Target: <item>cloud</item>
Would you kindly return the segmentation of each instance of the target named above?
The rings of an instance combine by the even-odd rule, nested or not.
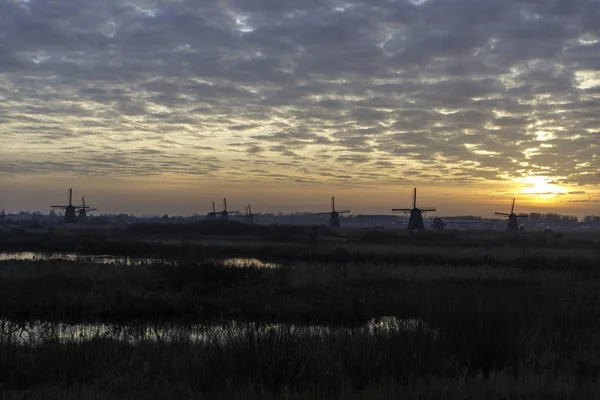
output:
[[[0,149],[0,174],[47,174],[57,170],[80,174],[128,175],[153,174],[203,175],[225,179],[241,179],[248,163],[276,166],[276,170],[266,169],[255,179],[274,180],[292,177],[301,182],[350,180],[356,184],[397,182],[398,176],[411,176],[414,180],[464,183],[513,179],[537,174],[556,178],[557,182],[578,185],[600,184],[599,136],[600,73],[600,2],[589,0],[534,2],[511,0],[430,0],[419,4],[406,0],[377,0],[349,3],[333,0],[235,0],[227,2],[200,2],[188,0],[115,1],[59,0],[48,2],[0,2],[0,99],[2,106],[1,135],[8,140]]]

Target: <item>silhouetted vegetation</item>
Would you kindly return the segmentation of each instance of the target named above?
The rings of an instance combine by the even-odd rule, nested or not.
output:
[[[0,318],[23,324],[29,321],[109,322],[125,326],[185,326],[198,323],[223,327],[212,339],[195,341],[183,336],[172,339],[125,341],[106,336],[59,338],[51,334],[34,346],[6,331],[0,338],[0,388],[11,398],[108,398],[119,395],[129,398],[192,398],[200,392],[211,398],[388,398],[406,394],[405,398],[516,398],[591,398],[597,393],[600,370],[597,333],[600,324],[600,252],[594,235],[530,233],[517,236],[494,232],[427,232],[419,236],[387,231],[341,231],[334,235],[311,229],[293,231],[296,241],[270,243],[255,235],[232,235],[135,232],[131,230],[31,231],[0,237],[0,247],[19,242],[30,250],[47,238],[45,250],[68,249],[76,246],[105,254],[158,258],[127,265],[118,262],[103,265],[87,260],[0,261]],[[250,259],[232,266],[229,257],[251,257],[278,264],[267,268]],[[399,326],[404,321],[415,321],[409,328]],[[381,326],[367,321],[387,321]]]
[[[574,347],[564,336],[548,342],[512,335],[513,341],[503,337],[508,328],[493,334],[490,324],[483,322],[475,327],[482,339],[461,340],[454,335],[444,337],[423,325],[404,327],[396,323],[380,326],[357,327],[352,329],[251,325],[246,326],[230,325],[200,341],[180,340],[143,340],[135,344],[97,336],[83,340],[75,336],[66,342],[48,338],[34,347],[9,340],[0,341],[0,387],[10,388],[15,399],[19,393],[29,398],[35,393],[40,398],[73,398],[77,396],[103,398],[120,395],[129,398],[163,398],[174,395],[178,398],[196,398],[203,393],[220,399],[229,396],[257,398],[343,398],[359,396],[371,399],[395,398],[400,393],[412,394],[410,398],[426,395],[430,398],[500,398],[578,398],[590,397],[598,389],[595,367],[584,353],[574,352]],[[564,380],[556,380],[555,376],[564,376]]]

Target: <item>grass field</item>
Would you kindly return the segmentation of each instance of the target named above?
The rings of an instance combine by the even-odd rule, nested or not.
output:
[[[600,369],[600,262],[599,240],[592,234],[577,233],[508,235],[498,232],[430,233],[418,237],[398,232],[318,231],[300,229],[279,240],[267,240],[264,231],[240,235],[186,232],[94,231],[14,232],[0,237],[0,249],[83,251],[120,255],[165,258],[165,262],[148,262],[131,266],[60,260],[0,261],[0,315],[6,326],[46,321],[45,327],[60,323],[107,323],[124,327],[188,327],[192,324],[221,327],[202,341],[180,335],[171,340],[144,339],[132,342],[101,334],[59,338],[50,334],[34,344],[18,340],[7,328],[0,341],[0,392],[7,398],[274,398],[523,398],[597,398]],[[278,265],[269,269],[250,264],[231,267],[225,260],[230,257],[255,257]],[[385,235],[380,242],[366,235]],[[402,321],[420,321],[407,328]]]

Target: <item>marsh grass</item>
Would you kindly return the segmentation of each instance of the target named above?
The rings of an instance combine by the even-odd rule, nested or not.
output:
[[[599,254],[594,237],[573,235],[509,237],[491,233],[459,236],[453,241],[446,234],[428,236],[435,246],[406,235],[406,242],[389,245],[360,242],[347,232],[311,243],[300,242],[275,243],[227,240],[217,244],[199,243],[197,238],[118,236],[124,233],[100,232],[94,239],[82,234],[80,246],[106,254],[166,258],[169,262],[102,265],[80,260],[0,261],[0,318],[16,321],[53,321],[176,324],[238,320],[209,341],[195,342],[189,340],[124,342],[102,337],[63,343],[51,338],[32,347],[7,339],[0,340],[0,392],[10,393],[6,398],[220,398],[406,398],[593,398],[597,392],[600,373],[600,309]],[[364,327],[366,321],[383,317],[424,321],[420,329],[372,331]],[[280,265],[274,268],[262,268],[253,264],[230,266],[224,260],[231,257],[253,257]],[[48,249],[75,244],[68,231],[52,235]],[[314,325],[327,327],[315,331]]]
[[[14,398],[105,398],[115,396],[165,398],[171,395],[186,398],[234,396],[238,398],[348,398],[377,398],[404,393],[409,398],[492,398],[592,398],[598,388],[597,373],[581,369],[581,353],[558,356],[560,349],[549,347],[532,361],[530,352],[520,352],[513,364],[499,364],[489,371],[475,367],[473,361],[481,349],[474,346],[457,347],[458,342],[442,334],[434,333],[425,325],[415,325],[410,329],[400,329],[392,324],[377,328],[373,325],[350,328],[323,328],[281,325],[273,326],[261,324],[228,324],[204,341],[145,341],[134,344],[98,337],[64,343],[50,339],[35,346],[29,346],[6,340],[0,342],[0,389]],[[50,397],[42,397],[42,393],[51,393]]]

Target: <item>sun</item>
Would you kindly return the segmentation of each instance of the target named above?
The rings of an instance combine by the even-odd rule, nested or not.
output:
[[[551,199],[564,194],[568,191],[562,186],[552,183],[553,179],[551,177],[543,176],[530,176],[525,178],[521,178],[516,181],[521,184],[520,194],[529,196],[540,199]]]

